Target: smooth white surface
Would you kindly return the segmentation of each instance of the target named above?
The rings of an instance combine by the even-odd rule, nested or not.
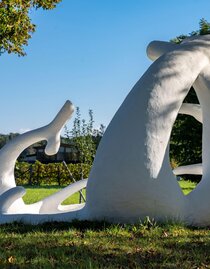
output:
[[[87,186],[87,199],[86,208],[91,218],[106,218],[113,221],[135,222],[148,216],[161,220],[170,218],[181,220],[194,225],[210,225],[210,210],[208,206],[209,198],[207,194],[210,188],[206,188],[206,196],[203,200],[203,186],[205,180],[202,180],[198,187],[187,196],[183,195],[174,176],[171,171],[168,155],[168,144],[172,127],[181,107],[185,108],[182,103],[192,85],[201,90],[200,80],[207,81],[209,72],[205,71],[209,65],[210,53],[210,36],[202,36],[189,39],[181,45],[172,45],[165,42],[154,42],[147,50],[155,61],[133,88],[119,109],[108,127],[97,152],[93,168]],[[203,157],[206,163],[206,173],[204,168],[203,174],[209,173],[208,165],[210,158],[208,148],[208,139],[210,132],[205,130],[210,124],[204,128],[204,142],[206,136],[206,143]],[[203,102],[206,102],[206,114],[210,112],[210,96],[198,96],[203,110]],[[191,110],[184,112],[195,115],[195,105]],[[210,115],[206,116],[203,112],[204,123],[210,119]],[[201,120],[201,112],[195,116]],[[206,177],[205,187],[210,184]],[[155,51],[155,45],[157,45],[157,51]],[[210,91],[206,89],[206,95]],[[204,201],[200,205],[200,200]]]
[[[196,120],[202,123],[203,123],[202,112],[201,106],[198,104],[183,103],[179,111],[180,114],[185,114],[193,116]]]
[[[192,165],[180,166],[174,169],[173,172],[176,175],[193,174],[191,175],[202,175],[202,164],[196,164]]]
[[[86,185],[86,181],[78,182],[65,189],[62,194],[54,196],[57,202],[53,202],[51,197],[34,205],[34,212],[29,210],[21,211],[21,205],[16,203],[11,204],[7,197],[22,199],[23,189],[14,190],[15,184],[13,173],[15,160],[22,149],[35,141],[46,139],[50,141],[46,153],[54,153],[58,148],[58,138],[59,130],[71,113],[72,109],[67,109],[68,113],[59,114],[58,119],[49,132],[49,125],[42,135],[42,131],[23,135],[3,149],[0,153],[1,175],[1,191],[4,201],[0,217],[0,223],[10,222],[16,220],[35,224],[48,221],[69,221],[73,219],[104,220],[115,222],[137,222],[147,216],[163,221],[170,219],[183,221],[189,224],[201,226],[210,225],[210,198],[209,194],[210,188],[210,170],[209,166],[210,158],[209,144],[210,126],[210,35],[187,39],[183,44],[177,45],[165,42],[153,41],[147,49],[148,56],[155,61],[136,84],[116,113],[106,131],[98,149],[87,185],[87,201],[85,205],[69,206],[68,212],[60,213],[58,204],[64,197],[78,190]],[[191,115],[203,122],[203,177],[197,188],[188,195],[184,196],[170,167],[168,149],[168,145],[173,124],[179,112]],[[198,106],[192,105],[188,106],[182,104],[184,99],[192,85],[196,90],[202,110]]]
[[[74,108],[70,101],[67,101],[55,118],[49,125],[29,132],[19,136],[14,139],[2,148],[0,152],[0,212],[6,214],[18,214],[29,213],[33,214],[54,213],[64,212],[70,208],[75,210],[77,206],[61,206],[61,203],[69,196],[86,186],[88,180],[82,180],[73,184],[54,194],[36,203],[29,205],[25,205],[21,197],[25,194],[25,189],[22,187],[16,187],[14,176],[14,167],[17,158],[24,149],[33,144],[42,140],[47,140],[47,145],[45,149],[46,154],[51,155],[56,154],[60,145],[60,133],[62,128],[73,112]],[[77,208],[80,208],[85,205],[78,205]]]

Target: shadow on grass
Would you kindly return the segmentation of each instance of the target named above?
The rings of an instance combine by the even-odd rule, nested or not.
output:
[[[198,268],[202,269],[207,268],[210,263],[210,242],[204,244],[202,241],[205,238],[200,238],[199,241],[193,242],[190,237],[188,242],[170,242],[171,239],[157,240],[155,245],[151,247],[151,241],[142,242],[145,238],[134,242],[124,238],[124,240],[116,236],[113,236],[106,241],[99,243],[102,238],[92,238],[92,241],[85,242],[86,239],[76,240],[69,238],[64,242],[60,243],[57,242],[58,238],[54,238],[51,242],[46,238],[46,242],[41,243],[38,241],[25,242],[21,244],[21,250],[17,255],[17,263],[18,265],[18,260],[30,264],[30,268],[86,268],[119,268],[123,269],[142,268],[146,269],[157,268],[178,268],[187,269]],[[12,249],[11,245],[1,245],[0,249],[6,247],[14,251],[15,249],[14,245],[18,246],[19,242],[18,239],[14,238],[13,249]],[[21,266],[13,268],[26,268]],[[39,259],[36,258],[39,254]],[[119,244],[125,244],[124,246]]]
[[[171,221],[163,222],[145,223],[145,221],[140,221],[135,224],[115,224],[105,221],[91,221],[85,220],[81,221],[76,219],[70,222],[48,222],[38,225],[24,224],[21,222],[17,222],[6,224],[0,225],[0,231],[8,232],[16,232],[21,234],[33,232],[42,232],[67,231],[73,229],[83,232],[88,230],[95,231],[103,231],[107,229],[119,229],[117,230],[123,229],[131,232],[134,230],[147,230],[148,232],[157,228],[163,230],[172,229],[176,226],[178,230],[183,228],[193,232],[194,231],[204,231],[209,230],[210,232],[210,227],[200,227],[188,226],[181,222],[177,222]]]
[[[29,225],[25,225],[21,223],[15,223],[0,226],[1,245],[0,246],[0,269],[1,267],[1,262],[8,265],[8,257],[14,256],[15,260],[13,265],[7,268],[80,268],[119,268],[123,269],[138,268],[180,268],[184,269],[193,268],[209,268],[210,262],[210,231],[206,228],[199,228],[187,227],[182,224],[170,222],[162,224],[156,224],[152,226],[145,222],[134,225],[113,224],[102,221],[78,221],[76,220],[70,223],[62,222],[47,223],[37,226]]]
[[[70,229],[75,229],[83,232],[87,230],[98,231],[104,230],[113,226],[113,224],[103,221],[82,221],[74,220],[71,222],[49,222],[37,225],[24,224],[19,222],[15,222],[11,224],[8,224],[0,225],[0,231],[4,231],[6,233],[14,232],[22,234],[26,233],[35,232],[43,232],[66,231]]]
[[[25,261],[25,265],[31,265],[28,268],[63,268],[74,269],[85,268],[83,269],[92,268],[116,268],[126,269],[139,268],[154,268],[154,265],[159,265],[163,261],[164,257],[159,251],[139,250],[132,252],[126,252],[121,249],[105,249],[99,246],[86,246],[83,244],[77,244],[77,245],[73,242],[69,242],[69,244],[65,246],[61,246],[57,247],[52,246],[47,249],[45,244],[30,244],[22,245],[22,250],[17,258],[16,264],[20,266],[15,267],[15,263],[12,268],[27,268],[23,266],[18,261]],[[35,256],[40,255],[39,259]]]

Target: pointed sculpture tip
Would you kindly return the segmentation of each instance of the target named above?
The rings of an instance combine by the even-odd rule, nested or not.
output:
[[[73,113],[75,109],[74,110],[74,106],[73,103],[69,100],[67,100],[64,105],[63,108],[65,108],[69,110],[71,114]]]
[[[74,107],[73,103],[69,100],[66,100],[65,104],[63,105],[65,106]]]
[[[66,100],[65,105],[68,104],[69,105],[73,105],[73,104],[70,100]]]

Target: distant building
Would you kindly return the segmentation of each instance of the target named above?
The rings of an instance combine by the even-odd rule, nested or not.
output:
[[[41,163],[60,162],[64,161],[67,163],[77,163],[79,160],[79,156],[78,152],[75,148],[74,145],[62,142],[61,143],[58,153],[54,155],[50,156],[46,155],[45,153],[45,149],[46,145],[34,145],[30,151],[26,151],[21,157],[20,161],[31,162],[40,161]]]

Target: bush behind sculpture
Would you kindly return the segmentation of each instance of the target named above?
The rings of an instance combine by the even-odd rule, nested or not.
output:
[[[37,160],[34,164],[30,164],[25,162],[16,162],[15,173],[16,181],[17,185],[67,185],[72,183],[73,181],[67,169],[63,163],[55,163],[43,164]],[[81,180],[81,164],[77,164],[67,164],[67,165],[75,180]],[[82,164],[83,178],[87,178],[89,174],[91,166],[88,164]]]
[[[189,115],[179,114],[177,118],[173,127],[170,142],[170,156],[172,167],[174,168],[177,166],[189,165],[195,163],[202,163],[202,124]],[[196,94],[192,87],[184,102],[185,103],[192,103],[199,104]],[[190,180],[196,182],[200,182],[201,176],[199,175],[182,175],[183,179]]]

